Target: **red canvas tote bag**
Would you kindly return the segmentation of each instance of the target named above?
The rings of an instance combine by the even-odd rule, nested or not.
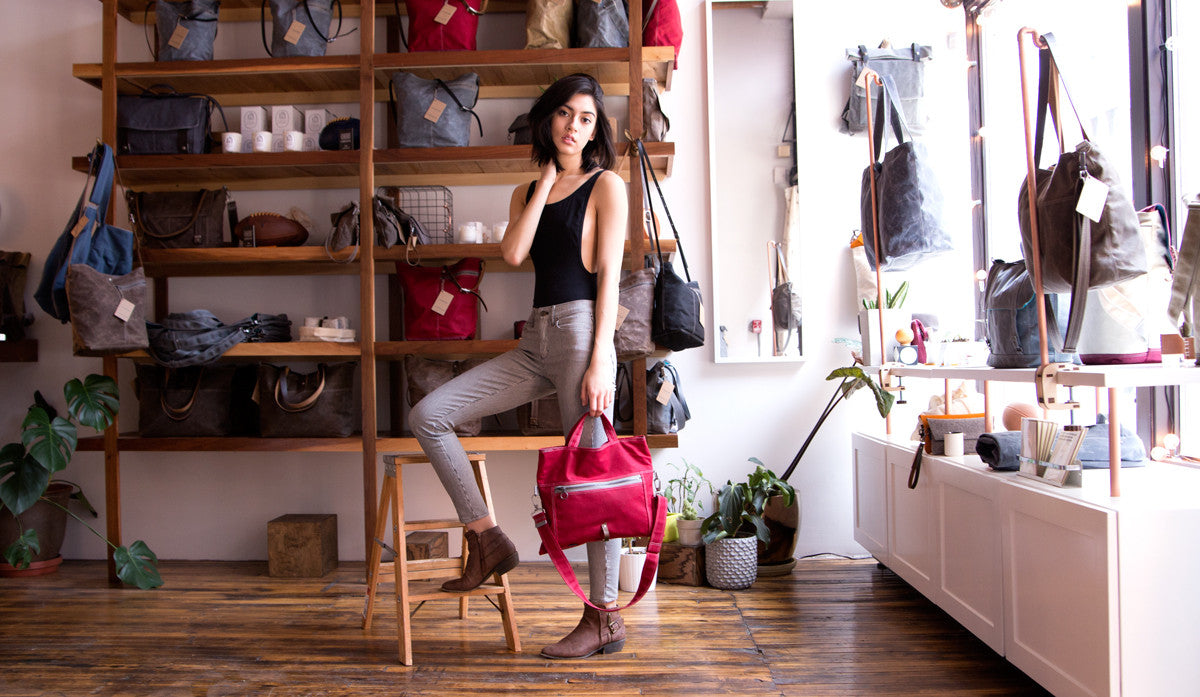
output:
[[[541,553],[549,554],[556,568],[571,590],[593,608],[603,611],[614,610],[593,605],[581,588],[563,550],[586,542],[628,537],[651,537],[637,593],[622,609],[639,601],[652,583],[656,574],[666,518],[666,500],[655,494],[651,456],[644,436],[618,438],[608,417],[600,415],[608,441],[595,448],[584,448],[579,445],[585,421],[590,417],[585,413],[574,427],[565,445],[540,449],[537,474],[537,488],[540,504],[535,508],[534,521],[543,543]]]
[[[676,0],[650,0],[643,24],[643,46],[673,46],[675,50],[675,59],[674,68],[678,69],[678,58],[683,36],[683,31],[680,11]]]
[[[406,46],[410,52],[432,51],[475,50],[479,16],[483,11],[483,0],[405,0],[409,18],[408,35]]]
[[[404,340],[447,340],[475,338],[478,324],[478,306],[487,307],[477,290],[483,275],[483,261],[477,258],[465,258],[452,265],[437,267],[410,266],[403,262],[397,263],[397,274],[403,293]]]

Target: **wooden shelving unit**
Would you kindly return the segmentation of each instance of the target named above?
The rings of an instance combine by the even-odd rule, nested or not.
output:
[[[642,78],[655,77],[661,89],[670,89],[674,56],[672,47],[641,47],[641,31],[631,31],[629,48],[603,49],[459,51],[418,53],[376,53],[376,21],[361,22],[357,33],[342,41],[358,41],[359,53],[306,58],[221,59],[204,62],[117,62],[117,36],[122,17],[138,26],[154,19],[144,0],[103,0],[103,60],[73,66],[73,76],[102,91],[102,139],[115,146],[117,95],[138,93],[154,84],[169,84],[181,92],[209,94],[226,107],[280,104],[358,104],[362,134],[376,134],[377,105],[387,103],[390,77],[400,69],[425,77],[454,77],[468,70],[480,75],[480,98],[533,98],[557,78],[584,71],[598,77],[608,96],[628,98],[628,132],[642,133]],[[360,361],[362,422],[360,435],[348,438],[144,438],[112,429],[101,436],[81,439],[79,449],[105,452],[108,538],[120,543],[120,453],[210,451],[271,452],[361,452],[365,543],[372,546],[379,453],[419,451],[415,438],[379,430],[377,395],[396,394],[395,385],[379,384],[409,354],[451,359],[496,355],[514,347],[515,341],[408,342],[380,340],[394,332],[377,330],[375,303],[380,277],[393,273],[396,263],[443,264],[469,255],[489,261],[488,270],[531,271],[530,266],[512,270],[501,261],[498,245],[427,245],[408,253],[404,248],[376,249],[371,216],[362,216],[359,254],[350,264],[329,259],[322,247],[142,250],[141,259],[147,275],[154,280],[157,311],[168,311],[170,277],[202,277],[358,274],[360,281],[359,341],[355,343],[297,342],[239,344],[225,354],[224,360],[250,362],[353,360]],[[529,146],[479,146],[455,148],[387,148],[365,136],[364,149],[353,151],[117,156],[120,185],[142,191],[228,187],[231,191],[295,189],[356,189],[364,211],[378,187],[400,185],[514,185],[535,179],[538,170],[529,161]],[[629,183],[630,239],[626,246],[626,266],[638,266],[649,245],[641,233],[644,193],[628,143],[618,143],[622,174]],[[462,441],[469,450],[532,450],[562,443],[561,436],[525,436],[512,433],[486,433]],[[260,22],[260,0],[223,0],[219,15],[222,22]],[[388,17],[396,13],[391,2],[343,0],[345,17]],[[675,152],[672,142],[646,144],[658,177],[670,176]],[[646,434],[645,382],[633,380],[634,433]],[[490,1],[487,12],[524,12],[525,0]],[[648,435],[652,448],[677,447],[676,435]],[[630,0],[631,27],[641,27],[642,0]],[[104,373],[117,379],[119,358],[105,357]],[[120,356],[125,361],[151,360],[145,351]],[[72,167],[86,172],[86,160],[75,157]],[[634,362],[634,375],[645,369],[644,359]],[[663,250],[673,254],[676,244],[669,240]],[[392,307],[379,314],[394,317],[398,308]],[[228,120],[228,130],[237,130],[235,118]]]

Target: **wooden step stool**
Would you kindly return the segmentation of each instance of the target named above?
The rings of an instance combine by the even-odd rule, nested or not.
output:
[[[367,566],[368,582],[362,628],[370,629],[377,587],[382,575],[390,576],[395,586],[400,661],[405,665],[413,666],[410,605],[437,599],[459,598],[459,619],[467,618],[469,596],[496,596],[508,647],[515,652],[521,651],[507,574],[494,574],[492,583],[485,583],[470,591],[456,593],[443,591],[436,585],[418,591],[410,588],[410,581],[461,576],[467,556],[467,543],[464,535],[460,557],[408,561],[405,556],[405,537],[408,531],[466,528],[457,518],[409,521],[404,517],[402,465],[429,464],[428,458],[422,454],[384,455],[384,480],[376,516],[375,532]],[[489,513],[494,511],[482,453],[467,453]],[[391,512],[393,562],[381,562],[382,550],[386,545],[383,539],[389,508]]]

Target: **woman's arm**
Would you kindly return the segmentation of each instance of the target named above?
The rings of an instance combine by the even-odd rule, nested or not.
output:
[[[618,300],[618,291],[628,219],[628,201],[624,183],[616,173],[607,170],[599,179],[594,190],[596,228],[595,233],[595,269],[597,276],[597,298],[595,304],[595,326],[591,362],[584,376],[581,391],[581,403],[588,408],[591,416],[597,416],[612,404],[616,367],[611,361],[616,323]]]
[[[502,258],[511,266],[520,266],[528,256],[541,214],[557,176],[556,162],[552,159],[542,170],[534,188],[534,192],[526,204],[527,185],[520,185],[514,190],[510,203],[510,221],[501,244]]]

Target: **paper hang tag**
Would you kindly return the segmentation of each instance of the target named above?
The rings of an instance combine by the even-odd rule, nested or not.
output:
[[[1076,211],[1095,222],[1099,222],[1102,215],[1109,190],[1109,186],[1100,180],[1086,175],[1076,208]]]
[[[623,322],[630,312],[630,309],[624,306],[618,305],[617,315],[615,327],[619,329]]]
[[[113,314],[123,322],[128,322],[131,317],[133,312],[136,308],[136,305],[128,300],[123,298],[118,304]]]
[[[78,237],[78,235],[82,233],[88,224],[88,217],[81,215],[78,221],[71,231],[72,237]]]
[[[180,23],[175,28],[168,42],[168,46],[175,49],[180,49],[185,41],[189,30]]]
[[[433,312],[444,316],[448,310],[454,296],[448,292],[443,290],[439,294],[436,299],[431,308]]]
[[[283,38],[285,42],[289,43],[294,45],[298,43],[302,35],[306,28],[304,24],[297,20],[293,20],[293,21]]]
[[[440,24],[444,25],[448,24],[456,11],[456,7],[453,6],[446,2],[438,13],[434,18],[434,21]]]
[[[434,123],[437,123],[446,107],[446,103],[434,98],[424,115],[424,118]]]
[[[663,383],[655,398],[657,402],[664,405],[668,404],[673,393],[675,386],[673,382],[665,378]]]

